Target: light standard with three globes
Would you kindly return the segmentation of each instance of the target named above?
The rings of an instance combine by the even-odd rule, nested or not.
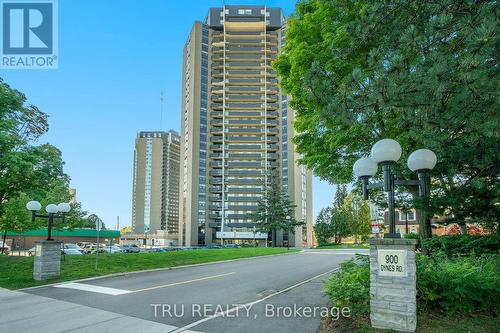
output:
[[[35,222],[36,217],[48,219],[47,238],[46,240],[39,240],[35,242],[35,254],[33,274],[33,278],[36,280],[44,280],[57,277],[60,275],[60,262],[62,246],[62,242],[54,241],[52,238],[52,229],[55,218],[60,218],[63,224],[66,214],[71,211],[71,207],[68,203],[52,204],[48,204],[45,208],[47,214],[36,214],[42,207],[38,201],[31,201],[26,204],[26,208],[32,212],[32,222]]]
[[[419,196],[426,197],[429,195],[429,172],[433,169],[436,164],[437,160],[435,153],[428,149],[419,149],[410,154],[407,161],[407,165],[410,170],[417,173],[419,180],[396,179],[394,174],[391,171],[391,166],[395,164],[401,157],[402,151],[400,144],[396,141],[392,139],[382,139],[373,145],[371,151],[371,156],[358,159],[353,166],[353,173],[362,183],[363,199],[368,200],[369,190],[375,188],[382,188],[388,195],[389,233],[384,235],[384,238],[401,238],[400,234],[396,233],[395,222],[395,207],[394,186],[419,186]],[[383,182],[369,184],[369,179],[377,173],[379,163],[382,167],[383,173]]]
[[[64,223],[65,215],[70,212],[71,206],[67,203],[61,203],[57,205],[55,204],[48,204],[45,209],[48,215],[40,215],[35,213],[41,209],[41,204],[37,201],[30,201],[26,204],[26,208],[32,212],[32,222],[35,222],[36,217],[43,218],[48,218],[48,231],[47,240],[52,241],[51,233],[53,224],[55,218],[60,218],[63,224]],[[61,215],[55,215],[60,211]]]

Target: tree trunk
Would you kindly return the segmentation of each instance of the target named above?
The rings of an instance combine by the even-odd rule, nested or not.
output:
[[[462,224],[460,224],[461,232],[463,235],[467,235],[468,233],[468,231],[466,223]]]
[[[424,243],[425,240],[432,237],[432,233],[431,220],[427,213],[425,209],[416,208],[416,217],[419,227],[419,231],[421,247],[424,254],[428,253]],[[418,189],[412,187],[410,190],[414,202],[419,197]]]
[[[432,232],[430,224],[430,220],[427,220],[424,211],[420,209],[416,209],[416,216],[419,226],[419,230],[420,242],[422,250],[424,254],[428,254],[427,248],[426,247],[424,241],[429,238],[432,237]]]

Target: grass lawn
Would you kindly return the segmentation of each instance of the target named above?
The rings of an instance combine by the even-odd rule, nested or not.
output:
[[[34,257],[0,256],[0,287],[11,289],[18,289],[51,283],[92,277],[115,273],[127,272],[158,268],[163,268],[233,259],[252,257],[254,253],[254,248],[239,248],[235,249],[216,249],[177,251],[158,253],[133,253],[111,254],[99,254],[99,269],[95,270],[95,255],[66,255],[61,264],[61,274],[59,278],[42,281],[36,281],[32,278]],[[255,248],[255,255],[261,256],[299,251],[294,249],[278,248]]]
[[[485,315],[463,316],[458,315],[449,317],[433,313],[419,313],[417,321],[417,328],[416,333],[442,333],[446,332],[461,333],[497,333],[500,326],[500,318],[493,315],[489,316]],[[346,332],[363,333],[384,333],[395,332],[391,330],[382,330],[371,328],[368,316],[360,318],[341,318],[335,322],[330,319],[324,319],[318,332],[323,333],[342,333]]]
[[[364,243],[360,244],[357,244],[347,243],[345,244],[331,244],[318,246],[315,248],[320,249],[357,249],[361,248],[362,249],[369,249],[369,244]]]

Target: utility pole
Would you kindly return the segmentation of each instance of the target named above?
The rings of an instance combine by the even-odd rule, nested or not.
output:
[[[117,229],[119,232],[120,228],[120,218],[121,217],[117,216]]]

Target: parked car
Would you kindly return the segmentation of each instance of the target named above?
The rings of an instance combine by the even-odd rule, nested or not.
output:
[[[240,248],[241,246],[237,244],[228,244],[224,245],[224,248]]]
[[[36,249],[36,247],[33,247],[28,250],[28,255],[31,256],[35,255]]]
[[[62,252],[66,255],[83,255],[83,253],[75,249],[67,248],[63,249]]]
[[[8,255],[10,253],[11,249],[9,245],[3,243],[5,242],[1,241],[0,242],[0,252],[1,254],[3,248],[3,253]]]
[[[91,253],[96,249],[96,245],[94,244],[88,243],[90,244],[86,244],[83,249],[85,254],[87,254]]]
[[[100,248],[104,250],[104,252],[109,253],[120,253],[125,252],[122,248],[116,245],[113,245],[111,246],[102,247]]]
[[[126,244],[121,246],[121,248],[125,251],[123,252],[130,253],[137,253],[141,252],[141,249],[135,244]]]
[[[86,246],[90,244],[94,244],[91,242],[79,242],[75,243],[81,248],[84,249],[85,247]]]
[[[79,246],[77,244],[73,244],[69,243],[67,245],[66,243],[62,246],[64,246],[64,249],[74,249],[82,253],[83,254],[85,253],[84,249],[83,249]]]
[[[166,252],[168,251],[164,248],[150,248],[145,251],[149,252]]]

